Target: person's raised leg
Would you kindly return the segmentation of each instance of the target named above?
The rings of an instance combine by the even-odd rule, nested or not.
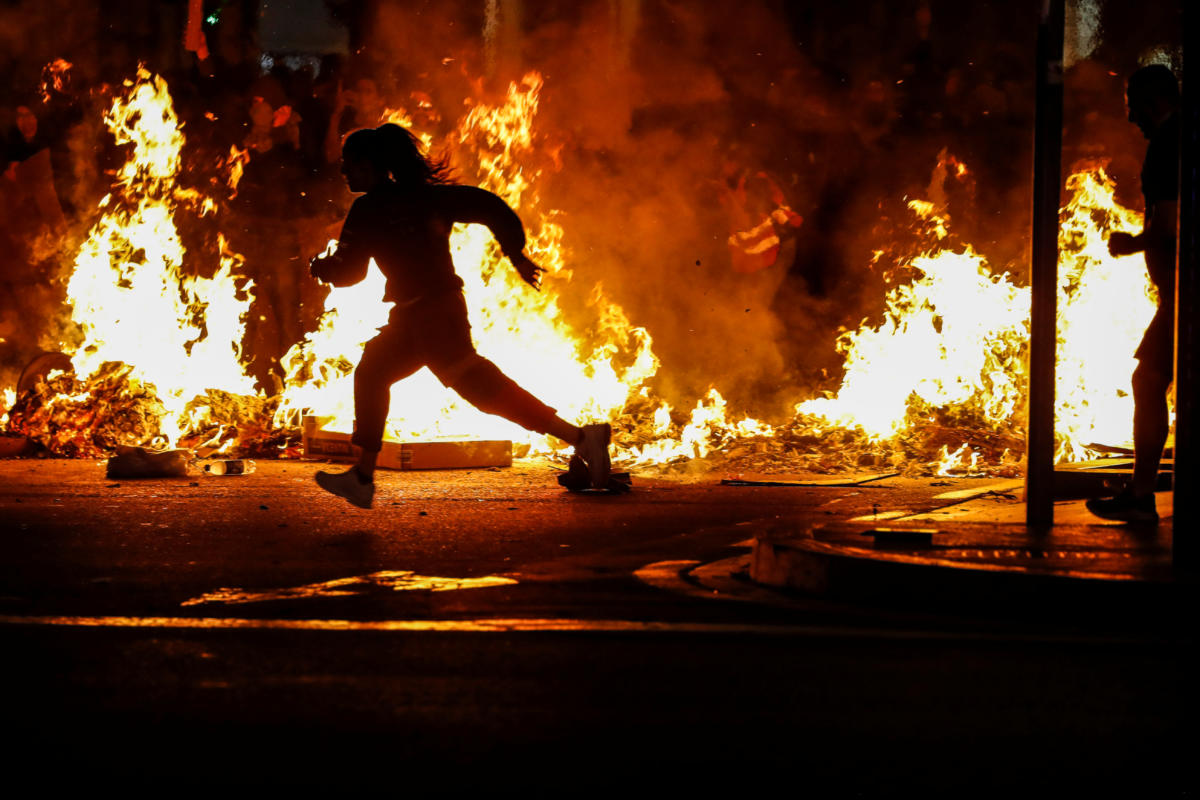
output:
[[[576,426],[560,418],[554,409],[544,404],[506,375],[491,362],[474,352],[448,366],[431,365],[436,375],[475,407],[485,412],[503,417],[529,430],[553,436],[572,446],[588,467],[593,488],[607,488],[611,464],[608,449],[611,437],[611,427],[606,423]]]

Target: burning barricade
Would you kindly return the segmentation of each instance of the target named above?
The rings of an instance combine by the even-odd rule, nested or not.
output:
[[[954,236],[945,210],[916,200],[909,205],[923,245],[891,263],[885,313],[843,334],[837,344],[845,363],[838,388],[796,400],[789,415],[769,421],[737,417],[715,387],[689,407],[673,407],[655,393],[659,367],[650,330],[637,326],[600,286],[578,287],[568,267],[568,232],[556,212],[541,208],[534,127],[543,79],[533,72],[495,104],[477,102],[461,118],[447,146],[464,180],[492,191],[532,221],[529,252],[547,271],[544,293],[523,284],[482,226],[456,226],[450,242],[479,352],[569,419],[601,419],[614,424],[614,459],[632,469],[699,461],[714,469],[837,471],[871,466],[938,474],[1016,474],[1022,461],[1029,291]],[[353,416],[352,367],[388,313],[377,268],[359,285],[329,291],[319,323],[281,359],[282,385],[273,393],[261,391],[249,373],[242,342],[256,287],[223,237],[208,264],[186,263],[178,218],[223,218],[223,202],[179,182],[185,139],[165,81],[143,69],[112,102],[104,122],[128,156],[75,259],[66,291],[79,340],[62,345],[73,369],[52,371],[20,394],[6,389],[0,424],[58,456],[107,457],[126,447],[197,448],[224,455],[301,456],[304,416],[321,415],[330,434],[347,433]],[[1111,231],[1137,231],[1141,216],[1116,204],[1110,179],[1097,166],[1072,175],[1060,235],[1058,434],[1060,459],[1087,457],[1091,442],[1123,443],[1130,438],[1132,352],[1155,304],[1147,276],[1108,255],[1103,244]],[[424,371],[393,387],[388,438],[406,443],[449,436],[484,442],[512,441],[518,456],[559,456],[549,440],[475,410]],[[582,291],[593,319],[589,330],[571,325],[560,299]],[[232,186],[250,154],[236,149],[224,166]],[[401,110],[388,117],[411,122]]]

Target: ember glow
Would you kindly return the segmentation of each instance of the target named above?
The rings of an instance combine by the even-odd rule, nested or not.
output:
[[[48,102],[54,92],[62,92],[69,81],[69,74],[74,64],[58,57],[46,65],[42,71],[40,92],[43,102]]]
[[[231,192],[230,199],[236,198],[239,184],[244,173],[244,169],[249,160],[249,150],[240,148],[236,145],[231,145],[229,154],[223,165],[226,172],[226,182]]]
[[[883,266],[893,278],[882,322],[865,322],[838,340],[846,370],[836,393],[795,402],[792,418],[765,422],[732,413],[717,386],[684,408],[673,408],[654,393],[652,380],[661,368],[650,335],[609,298],[600,282],[584,287],[574,275],[567,219],[541,202],[538,183],[556,164],[539,146],[537,117],[543,78],[532,72],[495,102],[470,101],[452,136],[439,143],[403,110],[388,111],[385,117],[410,127],[435,153],[444,148],[462,179],[496,193],[517,210],[529,231],[528,253],[547,270],[542,292],[523,283],[483,226],[457,226],[450,237],[454,264],[463,281],[477,350],[570,421],[613,421],[615,457],[631,467],[707,457],[745,439],[768,439],[796,429],[819,433],[842,429],[876,443],[912,434],[947,418],[1001,442],[989,453],[962,439],[933,445],[920,468],[939,474],[980,474],[994,466],[1016,467],[1023,426],[1030,293],[968,245],[954,241],[940,182],[965,176],[968,168],[943,150],[928,197],[908,204],[925,242],[923,249]],[[75,260],[67,295],[82,339],[62,346],[76,369],[74,379],[54,378],[57,393],[40,390],[43,404],[33,414],[6,388],[4,410],[17,406],[7,423],[62,454],[91,455],[111,444],[196,444],[205,438],[233,449],[248,417],[263,431],[296,432],[305,413],[325,418],[328,429],[350,431],[353,419],[353,370],[364,345],[387,320],[383,277],[375,265],[357,286],[331,289],[318,327],[284,356],[285,382],[278,398],[257,395],[241,349],[253,288],[223,240],[212,265],[186,262],[176,218],[220,214],[216,201],[177,183],[185,141],[164,80],[142,69],[112,104],[104,121],[129,155]],[[1070,176],[1060,236],[1058,407],[1059,460],[1087,458],[1091,442],[1122,445],[1131,439],[1133,353],[1155,306],[1145,269],[1106,253],[1109,233],[1140,230],[1141,216],[1116,204],[1112,182],[1098,166]],[[550,454],[557,443],[474,409],[424,370],[393,387],[388,437],[408,441],[438,436],[515,440],[524,454]],[[102,405],[118,416],[134,413],[112,398],[138,398],[137,425],[126,426],[128,440],[81,446]],[[252,155],[235,147],[221,166],[223,183],[235,194],[242,167]],[[586,300],[587,323],[570,319],[562,302]]]
[[[16,391],[12,388],[5,388],[0,393],[1,400],[0,401],[0,430],[8,425],[9,419],[9,411],[16,402]]]

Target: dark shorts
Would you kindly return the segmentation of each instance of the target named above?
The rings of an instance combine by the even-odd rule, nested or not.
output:
[[[436,373],[474,354],[465,298],[461,292],[452,292],[419,301],[412,306],[394,308],[388,323],[367,347],[374,351],[375,360],[404,365],[400,368],[406,372],[411,363],[418,362],[417,366],[430,366]]]
[[[1174,337],[1175,333],[1174,316],[1174,303],[1172,299],[1163,298],[1155,315],[1150,323],[1134,356],[1146,366],[1154,369],[1164,375],[1171,376],[1174,371]]]
[[[506,418],[529,430],[546,433],[555,428],[556,412],[516,384],[493,364],[476,353],[472,342],[466,303],[461,291],[419,301],[414,305],[394,309],[388,324],[366,346],[354,374],[356,427],[352,442],[367,451],[380,451],[388,411],[391,385],[427,366],[438,379],[480,410]]]

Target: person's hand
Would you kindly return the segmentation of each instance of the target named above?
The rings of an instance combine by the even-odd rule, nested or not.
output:
[[[542,275],[545,271],[542,267],[534,263],[523,253],[510,257],[513,265],[522,279],[533,288],[540,290],[540,283]]]
[[[1109,254],[1115,257],[1130,255],[1140,251],[1141,249],[1136,237],[1128,233],[1122,232],[1115,232],[1110,235],[1108,244]]]
[[[323,269],[325,258],[323,255],[319,255],[309,260],[309,270],[311,276],[319,281],[324,281],[326,280],[323,275]]]

